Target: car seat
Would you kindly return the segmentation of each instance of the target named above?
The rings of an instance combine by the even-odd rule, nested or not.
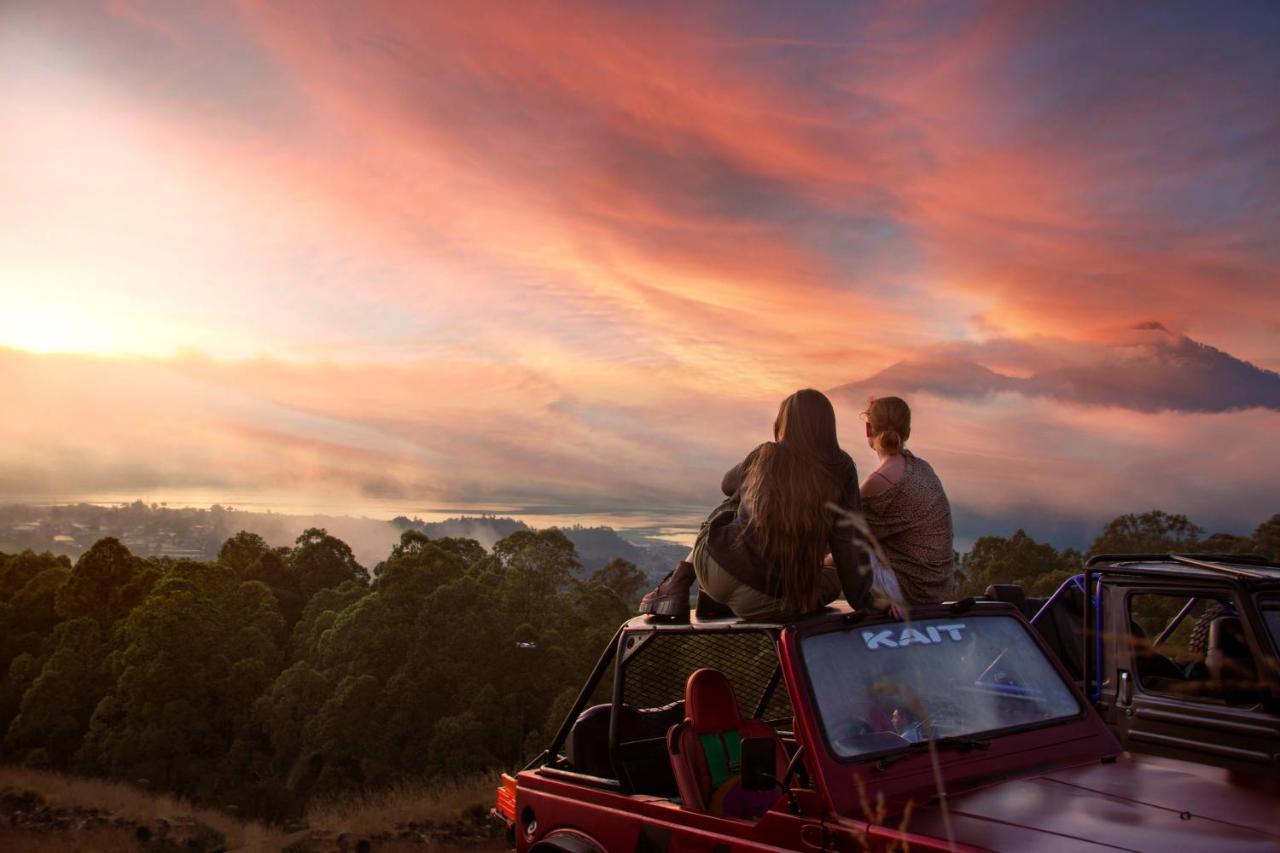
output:
[[[1256,677],[1252,653],[1245,638],[1242,624],[1238,616],[1220,616],[1209,624],[1208,645],[1204,664],[1215,682],[1250,682]]]
[[[1130,619],[1130,640],[1139,681],[1145,687],[1152,689],[1169,689],[1173,685],[1185,680],[1184,672],[1176,663],[1155,649],[1141,626],[1135,620]]]
[[[1037,609],[1029,603],[1022,586],[1015,584],[992,584],[987,586],[984,592],[984,596],[992,600],[1011,604],[1017,608],[1028,620],[1035,615]]]
[[[685,700],[686,718],[670,729],[667,739],[668,749],[680,796],[685,808],[724,816],[756,819],[782,797],[781,790],[747,791],[740,786],[741,742],[748,738],[769,738],[775,743],[777,774],[781,774],[789,761],[778,732],[760,719],[742,719],[732,685],[720,670],[705,668],[692,672],[686,683]]]
[[[680,700],[665,706],[639,709],[623,704],[619,706],[618,738],[622,772],[633,793],[642,793],[661,796],[674,796],[677,790],[664,743],[665,737],[672,724],[684,718],[684,701]],[[614,778],[616,774],[610,753],[609,738],[612,704],[604,703],[585,709],[573,724],[565,743],[566,760],[575,772],[608,779]]]
[[[574,771],[587,775],[612,779],[615,775],[609,752],[608,736],[612,704],[604,703],[585,709],[579,716],[570,730],[565,746],[567,760]],[[623,706],[622,714],[634,713],[630,706]]]

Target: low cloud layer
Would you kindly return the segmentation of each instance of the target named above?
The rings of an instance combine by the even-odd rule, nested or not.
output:
[[[1156,322],[1133,328],[1119,340],[1081,344],[1058,340],[995,341],[984,344],[942,346],[897,363],[868,378],[835,388],[833,394],[853,399],[879,395],[925,392],[954,399],[981,399],[1005,393],[1144,412],[1227,412],[1256,407],[1280,412],[1280,375],[1182,335],[1173,334]],[[1012,368],[1031,368],[1029,375],[1019,375],[987,366],[988,359]]]
[[[104,495],[202,505],[231,500],[239,506],[387,516],[451,507],[534,507],[567,523],[631,516],[642,526],[694,527],[717,500],[720,474],[770,433],[777,397],[704,399],[679,389],[645,403],[589,399],[534,373],[518,375],[494,365],[307,366],[264,361],[232,365],[198,360],[103,359],[86,356],[43,356],[0,350],[0,378],[23,405],[0,408],[0,496],[65,500]],[[959,543],[1020,527],[1063,544],[1078,544],[1116,513],[1154,508],[1187,513],[1206,526],[1243,533],[1280,508],[1280,462],[1274,453],[1280,410],[1260,407],[1228,412],[1152,411],[1018,393],[944,393],[898,385],[890,389],[908,394],[915,416],[911,447],[939,470],[956,510]],[[835,395],[842,441],[864,473],[876,464],[856,418],[865,398]]]

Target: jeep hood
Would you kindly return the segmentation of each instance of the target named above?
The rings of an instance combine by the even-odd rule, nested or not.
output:
[[[985,788],[950,795],[947,799],[954,839],[961,844],[1003,851],[1080,851],[1084,850],[1185,851],[1275,851],[1280,848],[1280,780],[1237,774],[1217,768],[1176,760],[1123,754],[1112,764],[1094,763],[997,783]],[[915,810],[907,829],[945,837],[942,814],[936,802]]]

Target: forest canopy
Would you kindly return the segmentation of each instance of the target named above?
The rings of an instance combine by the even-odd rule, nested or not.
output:
[[[214,562],[136,557],[114,537],[101,539],[72,565],[68,558],[29,552],[0,556],[0,746],[6,761],[122,779],[275,819],[297,814],[311,797],[515,764],[558,722],[570,699],[565,687],[577,684],[619,623],[631,613],[645,577],[622,559],[584,577],[572,544],[560,530],[517,531],[487,551],[471,539],[437,538],[407,529],[386,560],[367,571],[342,541],[314,527],[303,532],[292,547],[272,548],[257,534],[242,532],[226,540]]]
[[[366,570],[344,542],[320,528],[308,528],[288,547],[271,547],[259,534],[241,531],[223,542],[214,561],[137,556],[115,538],[102,538],[76,559],[29,551],[0,556],[0,760],[126,780],[265,818],[282,819],[301,813],[309,799],[519,764],[542,747],[567,712],[588,670],[649,581],[634,564],[618,558],[594,572],[585,571],[573,543],[561,530],[516,530],[486,549],[472,539],[429,536],[418,528],[405,529],[385,560]],[[1113,519],[1091,546],[1090,552],[1182,551],[1256,553],[1280,559],[1280,514],[1263,523],[1250,538],[1206,533],[1183,516],[1155,511]],[[1053,548],[1019,531],[1008,537],[982,537],[960,562],[961,594],[979,593],[990,583],[1018,583],[1043,596],[1080,568],[1081,553]]]

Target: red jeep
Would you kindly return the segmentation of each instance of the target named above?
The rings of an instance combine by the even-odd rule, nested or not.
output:
[[[550,747],[514,777],[504,774],[495,812],[505,820],[518,851],[941,850],[1280,850],[1280,792],[1253,777],[1242,783],[1230,771],[1165,758],[1123,755],[1115,738],[1021,613],[1005,603],[968,601],[914,609],[907,623],[877,613],[835,608],[789,624],[753,624],[727,618],[666,625],[640,616],[623,625],[601,658]]]

